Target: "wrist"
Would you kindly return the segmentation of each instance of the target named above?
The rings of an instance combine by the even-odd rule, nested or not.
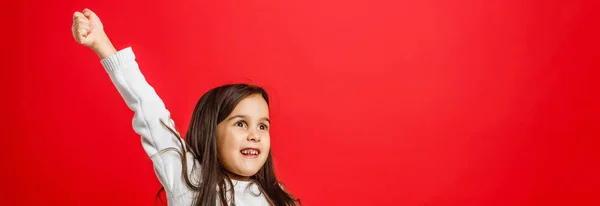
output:
[[[110,40],[104,32],[103,34],[98,37],[94,43],[90,46],[93,51],[98,55],[100,59],[103,59],[116,53],[117,52]]]

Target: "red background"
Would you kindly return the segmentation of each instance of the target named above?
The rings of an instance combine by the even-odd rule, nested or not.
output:
[[[243,82],[264,85],[272,95],[272,145],[279,177],[305,205],[600,205],[599,128],[600,19],[598,1],[569,0],[561,1],[508,0],[474,1],[411,0],[407,1],[228,1],[52,1],[26,0],[2,3],[3,62],[1,79],[2,95],[2,169],[1,200],[3,205],[151,205],[159,186],[150,161],[142,149],[140,139],[131,128],[132,115],[111,83],[93,52],[75,43],[70,32],[73,11],[89,7],[100,16],[117,49],[132,46],[145,75],[164,100],[180,130],[185,131],[193,108],[199,97],[210,88],[226,83]]]

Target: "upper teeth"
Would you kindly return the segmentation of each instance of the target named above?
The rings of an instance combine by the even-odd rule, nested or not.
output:
[[[248,154],[257,155],[258,153],[258,151],[249,149],[250,150],[242,150],[241,152],[244,154]]]

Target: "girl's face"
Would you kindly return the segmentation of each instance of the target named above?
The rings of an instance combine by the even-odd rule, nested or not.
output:
[[[227,118],[217,125],[217,151],[222,165],[230,172],[240,176],[247,177],[255,175],[262,167],[265,163],[270,150],[269,115],[269,109],[267,103],[261,95],[251,95],[241,100]]]

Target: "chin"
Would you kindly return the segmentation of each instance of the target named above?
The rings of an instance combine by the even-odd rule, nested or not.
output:
[[[237,173],[238,175],[246,177],[250,177],[255,175],[261,170],[264,165],[264,161],[263,164],[257,165],[251,165],[253,166],[248,165],[248,167],[238,168]]]
[[[237,169],[238,175],[244,176],[247,177],[253,176],[259,172],[262,168],[266,162],[266,158],[258,158],[256,159],[243,161],[242,165],[240,165]]]
[[[243,174],[239,174],[246,177],[250,177],[255,175],[259,172],[261,168],[259,167],[260,168],[247,169],[240,172]]]

